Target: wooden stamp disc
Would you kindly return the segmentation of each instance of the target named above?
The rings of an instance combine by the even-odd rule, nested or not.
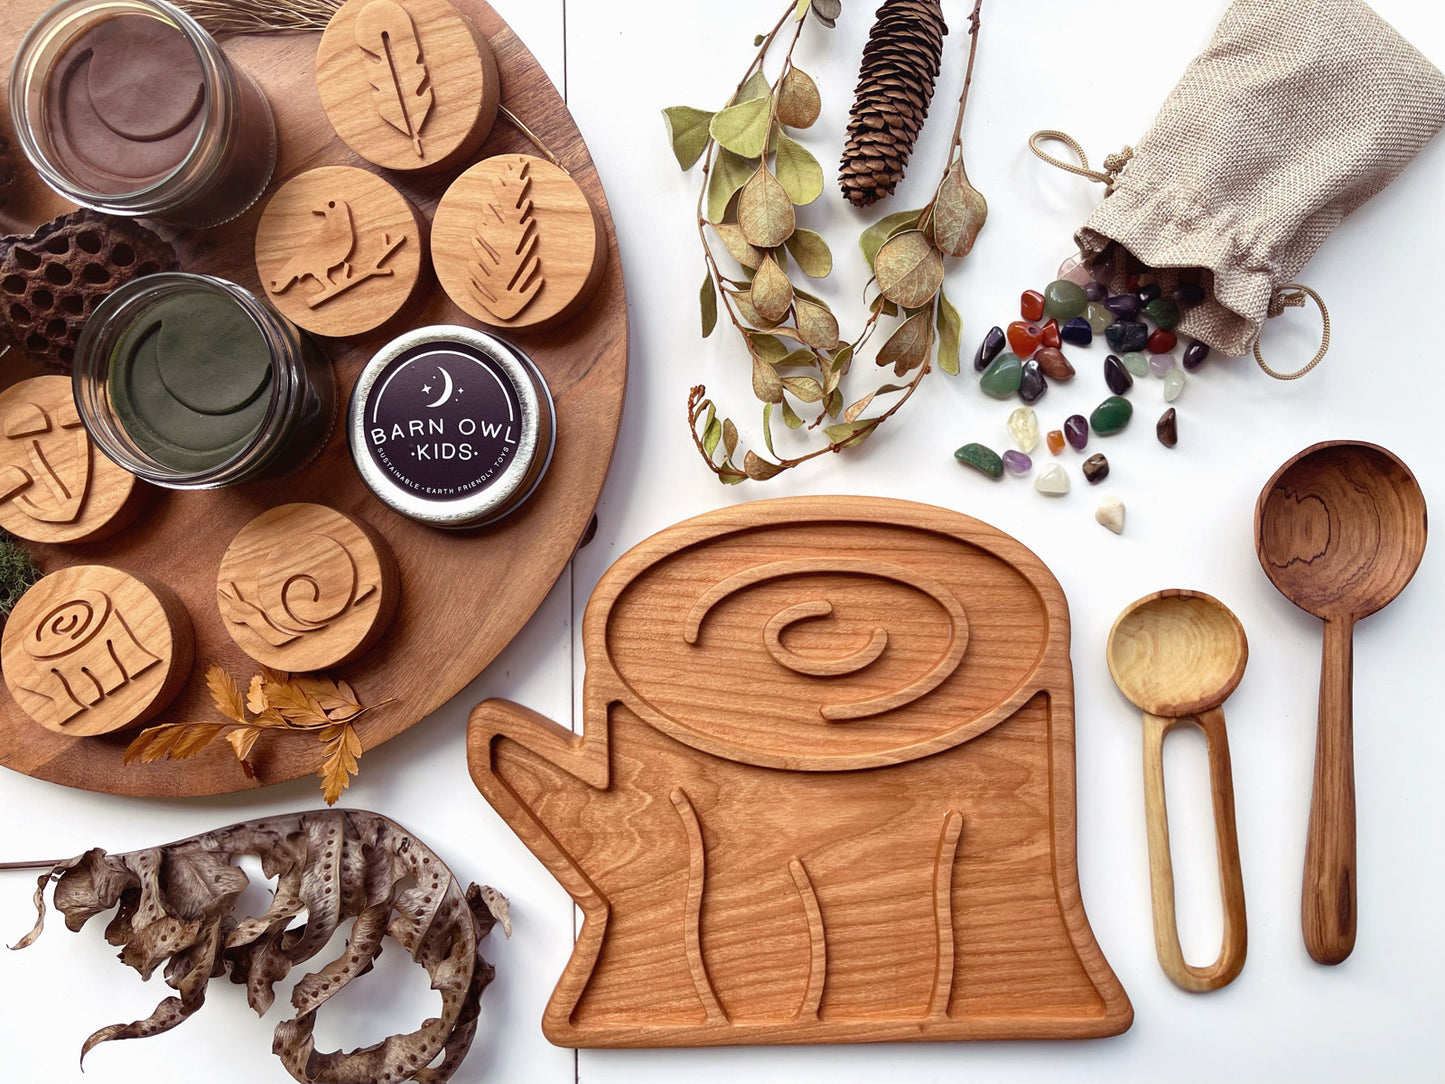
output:
[[[48,729],[69,736],[99,735],[132,727],[156,715],[171,702],[189,677],[194,653],[194,634],[189,616],[180,600],[165,586],[147,582],[113,567],[81,564],[46,575],[21,598],[6,623],[0,648],[5,686],[25,713]]]
[[[464,172],[443,195],[433,219],[432,256],[438,279],[453,302],[475,318],[494,327],[521,330],[541,330],[568,321],[585,307],[599,287],[606,265],[606,237],[586,196],[567,172],[541,158],[517,153],[487,158]]]
[[[18,383],[0,393],[0,526],[18,537],[37,542],[61,543],[95,539],[113,532],[130,522],[143,502],[148,488],[96,450],[82,424],[75,406],[71,378],[57,375],[35,377]]]
[[[316,80],[323,108],[340,138],[357,154],[380,166],[401,171],[435,171],[459,165],[477,151],[491,129],[500,99],[500,77],[491,47],[464,16],[444,0],[347,0],[331,19],[321,39],[316,60]]]
[[[412,296],[420,276],[425,245],[425,225],[409,201],[381,178],[363,169],[336,166],[314,169],[292,178],[272,196],[258,224],[255,248],[256,267],[267,298],[298,326],[322,336],[349,337],[372,331],[394,317]]]
[[[400,584],[394,555],[384,539],[370,526],[323,505],[296,503],[270,509],[249,522],[232,541],[223,558],[217,580],[217,598],[226,629],[241,649],[260,663],[281,670],[307,673],[357,659],[381,637],[395,612]]]

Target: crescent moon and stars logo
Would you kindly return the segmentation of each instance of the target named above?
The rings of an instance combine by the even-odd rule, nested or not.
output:
[[[500,476],[515,456],[521,428],[521,406],[506,376],[486,356],[458,343],[431,343],[400,355],[378,376],[366,403],[367,449],[373,460],[393,479],[420,497],[449,501],[484,489]]]

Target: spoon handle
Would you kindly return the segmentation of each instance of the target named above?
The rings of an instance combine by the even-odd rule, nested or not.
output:
[[[1321,964],[1338,964],[1350,955],[1356,939],[1356,834],[1352,723],[1352,618],[1325,621],[1314,780],[1306,849],[1302,907],[1302,929],[1309,956]]]
[[[1191,966],[1184,958],[1177,930],[1174,884],[1168,827],[1162,752],[1164,737],[1170,729],[1190,719],[1171,719],[1144,713],[1144,771],[1152,903],[1156,951],[1162,969],[1177,986],[1192,992],[1208,992],[1230,983],[1242,970],[1247,952],[1247,931],[1244,894],[1235,818],[1231,765],[1223,712],[1215,707],[1194,719],[1206,735],[1223,915],[1223,937],[1219,955],[1213,964],[1203,967]]]

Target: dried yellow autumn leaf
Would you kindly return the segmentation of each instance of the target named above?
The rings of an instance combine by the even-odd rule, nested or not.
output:
[[[754,308],[765,320],[774,323],[781,321],[788,312],[793,303],[793,289],[787,277],[770,256],[762,261],[751,283],[750,299]]]
[[[783,244],[794,231],[796,224],[794,205],[787,192],[764,164],[759,167],[743,187],[738,206],[738,220],[744,236],[750,244],[762,249],[770,249]]]
[[[931,312],[926,311],[915,314],[898,327],[879,351],[877,358],[877,365],[893,365],[896,376],[902,376],[925,362],[930,354],[932,342]]]
[[[969,183],[962,162],[958,161],[949,168],[937,190],[930,218],[933,242],[944,255],[952,257],[964,257],[970,252],[987,218],[987,203],[983,196]]]
[[[821,97],[815,81],[806,73],[795,67],[790,67],[784,76],[779,91],[777,110],[778,119],[784,124],[797,129],[806,129],[816,122],[821,112]]]
[[[782,382],[771,365],[755,354],[752,357],[753,368],[752,383],[755,396],[761,401],[776,403],[783,401],[784,391]]]
[[[814,349],[831,351],[839,345],[839,326],[836,317],[823,305],[797,298],[794,305],[795,320],[799,333],[805,343]]]
[[[882,296],[902,308],[913,309],[929,303],[942,286],[944,272],[942,255],[921,230],[907,230],[888,239],[879,249],[875,262],[875,273]]]
[[[713,229],[729,253],[744,267],[755,270],[762,262],[763,252],[749,243],[744,236],[740,227],[734,223],[719,223],[712,225]]]
[[[207,685],[217,710],[226,717],[237,722],[245,722],[245,703],[241,693],[235,682],[221,666],[213,665],[206,672]]]

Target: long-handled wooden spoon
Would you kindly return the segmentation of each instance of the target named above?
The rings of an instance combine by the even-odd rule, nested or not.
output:
[[[1212,991],[1232,981],[1244,966],[1247,944],[1245,905],[1235,820],[1231,767],[1222,704],[1241,680],[1249,654],[1245,632],[1233,613],[1213,597],[1200,592],[1172,589],[1146,596],[1127,607],[1115,621],[1107,646],[1108,667],[1121,692],[1144,712],[1144,772],[1152,902],[1156,950],[1163,971],[1179,987],[1194,992]],[[1163,740],[1169,730],[1192,717],[1207,739],[1224,927],[1220,956],[1208,967],[1191,966],[1184,958],[1178,935],[1162,761]]]
[[[1398,595],[1418,568],[1426,543],[1426,508],[1423,494],[1411,471],[1387,449],[1361,442],[1339,441],[1312,445],[1288,461],[1267,483],[1258,500],[1255,517],[1256,548],[1262,567],[1277,589],[1295,605],[1325,621],[1313,794],[1308,828],[1302,906],[1303,935],[1311,958],[1322,964],[1339,964],[1353,951],[1356,934],[1356,853],[1352,726],[1352,632],[1355,621],[1381,609]]]

